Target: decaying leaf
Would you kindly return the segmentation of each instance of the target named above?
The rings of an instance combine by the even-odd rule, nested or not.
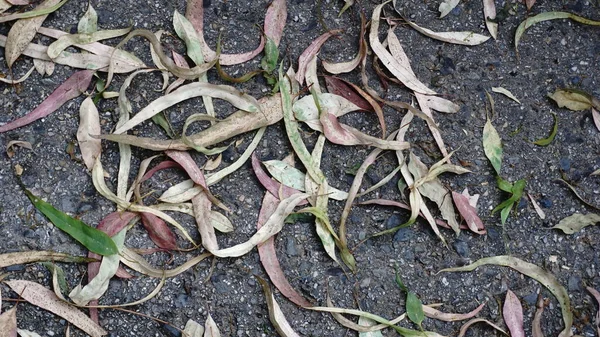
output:
[[[546,216],[542,209],[540,207],[536,200],[533,198],[531,194],[527,193],[531,202],[536,212],[540,218],[540,219],[544,220]]]
[[[46,75],[50,76],[53,74],[55,67],[55,63],[52,61],[50,61],[34,58],[33,61],[35,69],[37,70],[39,74],[43,76]]]
[[[88,96],[82,103],[80,107],[80,116],[79,127],[77,133],[77,138],[84,162],[89,171],[93,168],[95,160],[100,154],[102,149],[100,140],[90,136],[100,134],[101,131],[98,111],[91,96]]]
[[[85,13],[80,19],[78,23],[77,30],[78,34],[89,34],[98,31],[98,17],[97,13],[93,7],[91,3],[90,3]]]
[[[438,10],[440,13],[440,18],[442,18],[449,14],[455,7],[459,4],[460,0],[443,0],[440,4],[438,8]]]
[[[599,292],[595,289],[590,287],[586,287],[586,288],[595,299],[596,301],[599,305],[599,307],[595,317],[595,322],[596,329],[600,336],[600,292]]]
[[[12,130],[29,124],[39,119],[47,116],[59,108],[68,101],[78,96],[87,89],[94,73],[92,70],[83,70],[77,72],[70,77],[62,84],[48,97],[32,111],[26,115],[16,120],[2,126],[0,126],[0,133]]]
[[[4,281],[10,288],[24,299],[30,303],[45,310],[49,311],[61,317],[79,328],[93,337],[100,337],[108,334],[108,332],[101,328],[98,324],[94,322],[82,312],[57,298],[54,292],[37,283],[23,280]]]
[[[488,320],[481,318],[475,318],[465,323],[461,328],[458,336],[456,337],[464,337],[469,327],[474,324],[479,322],[483,322],[487,324],[505,335],[508,335],[503,329]]]
[[[10,84],[17,84],[25,81],[32,73],[36,68],[34,67],[32,67],[27,73],[20,78],[16,79],[17,80],[2,78],[0,78],[0,82]]]
[[[204,327],[195,321],[191,319],[189,319],[186,323],[186,324],[183,331],[186,336],[189,337],[203,337],[204,333]]]
[[[468,319],[473,317],[479,313],[484,307],[487,303],[483,303],[470,312],[464,314],[452,313],[448,313],[442,312],[436,309],[431,306],[423,305],[423,309],[425,316],[430,318],[448,322],[457,321]]]
[[[30,43],[37,32],[38,29],[45,20],[48,14],[29,18],[21,19],[14,23],[7,36],[5,51],[5,58],[9,68],[11,68],[16,59],[20,56]],[[61,0],[47,0],[37,6],[35,10],[41,10],[50,8],[58,4]]]
[[[504,320],[510,332],[510,337],[525,337],[525,334],[523,326],[523,310],[521,304],[519,300],[513,292],[509,289],[507,292],[502,312]]]
[[[6,311],[0,315],[0,337],[17,337],[17,325],[16,312],[17,308],[15,306]]]
[[[555,11],[556,12],[546,12],[533,16],[531,16],[524,20],[517,28],[515,35],[515,49],[518,50],[518,45],[522,36],[526,29],[537,23],[550,20],[557,19],[570,19],[577,22],[589,25],[600,26],[600,21],[595,21],[584,18],[571,13]]]
[[[167,225],[165,221],[155,215],[145,212],[141,212],[141,217],[142,223],[144,227],[148,232],[149,236],[154,243],[159,247],[164,249],[173,250],[177,249],[176,237],[172,230]]]
[[[558,89],[551,95],[549,95],[549,98],[553,99],[557,104],[560,108],[565,107],[570,110],[577,111],[586,110],[596,105],[594,104],[600,105],[597,101],[595,102],[593,97],[585,92],[579,90],[573,89]]]
[[[544,310],[545,304],[544,298],[539,293],[538,295],[538,299],[536,305],[536,311],[534,315],[534,317],[532,321],[532,337],[544,337],[541,326],[542,315]]]
[[[447,32],[436,32],[426,28],[421,27],[414,23],[410,21],[405,19],[408,24],[417,31],[424,35],[434,39],[449,43],[463,45],[473,46],[481,44],[487,41],[490,37],[479,34],[469,31]]]
[[[353,70],[359,65],[361,61],[365,56],[367,52],[368,47],[364,38],[361,38],[365,35],[366,29],[366,19],[364,13],[361,12],[361,30],[359,36],[359,49],[357,54],[352,60],[344,62],[336,63],[332,63],[325,60],[322,61],[322,65],[325,70],[330,73],[333,74],[347,73]]]
[[[254,276],[260,283],[264,293],[267,300],[267,304],[269,313],[269,317],[271,322],[280,336],[283,337],[300,337],[293,329],[285,317],[281,309],[276,301],[271,289],[265,280],[256,275]]]
[[[205,331],[203,337],[221,337],[220,331],[219,330],[215,322],[210,314],[211,313],[207,313],[207,318],[205,322],[205,328],[204,326]]]
[[[190,259],[183,264],[175,268],[166,270],[156,268],[149,264],[143,257],[132,250],[125,247],[121,252],[121,262],[130,268],[138,272],[151,277],[160,278],[168,278],[176,276],[188,270],[211,255],[210,253],[205,253]]]
[[[498,29],[498,23],[494,21],[496,18],[496,13],[495,0],[483,0],[483,11],[485,23],[488,30],[491,36],[495,39],[497,39]]]
[[[469,198],[462,194],[452,191],[452,198],[456,207],[460,214],[467,224],[468,228],[472,231],[478,234],[484,234],[486,233],[484,224],[478,216],[476,208],[471,205],[469,201]]]
[[[32,144],[26,141],[12,140],[11,139],[6,146],[6,153],[9,158],[11,158],[14,156],[16,148],[18,147],[22,147],[31,150],[33,150]]]
[[[522,103],[508,90],[502,87],[492,87],[491,89],[493,92],[500,93],[506,96],[516,102],[520,104]]]
[[[68,262],[75,263],[86,263],[91,261],[95,261],[95,259],[91,259],[81,256],[73,256],[68,254],[49,251],[28,251],[24,252],[17,252],[0,254],[0,268],[4,268],[9,266],[44,261]]]
[[[578,232],[585,227],[596,224],[596,223],[600,222],[600,215],[592,213],[584,214],[576,213],[563,219],[556,225],[552,228],[562,230],[566,234],[573,234]]]
[[[61,36],[61,37],[48,46],[47,55],[52,59],[56,58],[67,48],[74,45],[81,45],[114,38],[127,34],[132,28],[123,28],[125,29],[106,30],[90,33],[70,34]]]
[[[487,265],[495,265],[509,267],[521,273],[538,281],[550,291],[557,299],[560,304],[565,327],[559,335],[559,337],[567,337],[571,336],[571,327],[573,323],[573,315],[569,297],[567,291],[558,281],[554,275],[543,269],[533,264],[511,256],[493,256],[495,257],[482,258],[471,264],[461,267],[443,269],[439,272],[460,272],[471,271],[480,266]]]
[[[342,31],[340,30],[335,30],[324,33],[320,36],[311,43],[303,52],[300,56],[298,60],[298,70],[295,76],[295,78],[301,86],[303,84],[306,73],[307,68],[309,63],[315,58],[319,51],[322,45],[331,37],[336,35]]]
[[[500,175],[501,169],[503,151],[502,148],[501,138],[489,119],[488,119],[484,127],[483,132],[483,141],[484,151],[486,156],[489,160],[495,170],[497,175]]]

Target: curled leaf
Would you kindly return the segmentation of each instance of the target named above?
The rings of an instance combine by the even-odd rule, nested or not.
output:
[[[554,139],[557,133],[558,129],[558,118],[556,114],[557,113],[552,113],[552,115],[554,119],[554,123],[551,131],[548,137],[537,140],[533,142],[535,144],[541,146],[546,146],[550,144]]]
[[[280,307],[276,301],[271,289],[265,280],[255,275],[261,286],[266,297],[270,320],[273,325],[278,333],[282,337],[300,337],[293,329],[285,317]]]
[[[414,23],[408,20],[405,20],[409,25],[420,33],[431,38],[445,42],[455,44],[473,46],[481,44],[487,41],[490,37],[479,34],[469,31],[447,32],[436,32],[426,28],[421,27]]]
[[[556,12],[546,12],[533,16],[531,16],[524,20],[517,28],[515,35],[515,49],[518,49],[518,45],[522,36],[526,29],[537,23],[550,20],[557,19],[570,19],[577,22],[589,25],[600,26],[600,21],[595,21],[584,18],[571,13],[555,11]]]

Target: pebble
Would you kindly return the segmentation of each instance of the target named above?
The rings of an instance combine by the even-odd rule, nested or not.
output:
[[[553,206],[553,204],[552,200],[546,197],[545,197],[539,200],[539,202],[541,207],[545,208],[549,208]]]
[[[560,169],[565,172],[570,170],[571,166],[571,160],[568,158],[561,158],[559,162],[560,164]]]
[[[569,277],[568,282],[568,287],[569,291],[581,291],[581,279],[579,276],[573,275]]]
[[[295,240],[292,238],[287,238],[286,243],[286,253],[290,256],[294,256],[298,255],[298,252],[296,246]]]
[[[366,237],[366,231],[362,230],[359,232],[358,239],[361,241],[365,239]]]
[[[369,286],[371,282],[371,278],[366,278],[361,281],[359,286],[361,287],[359,288],[365,288],[369,287]]]
[[[462,240],[458,240],[453,243],[453,246],[456,251],[460,256],[465,258],[469,256],[470,254],[470,250],[468,246],[467,242],[466,242]]]
[[[409,229],[411,228],[401,228],[395,233],[393,238],[394,242],[406,242],[411,240],[413,236],[413,231]]]
[[[402,217],[398,214],[394,214],[391,216],[386,220],[385,227],[388,229],[396,227],[402,224],[403,222]]]
[[[528,305],[532,306],[536,305],[538,294],[534,292],[523,297],[523,299]]]

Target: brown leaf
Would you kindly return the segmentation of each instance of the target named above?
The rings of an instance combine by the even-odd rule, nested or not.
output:
[[[148,232],[149,236],[154,243],[159,247],[165,249],[172,250],[176,250],[177,248],[176,238],[174,233],[166,223],[165,221],[154,215],[149,213],[142,212],[140,213],[143,226]]]
[[[483,303],[470,312],[465,314],[449,313],[445,313],[438,310],[434,308],[424,305],[423,309],[425,316],[431,318],[448,322],[463,320],[471,318],[478,314],[484,307],[486,303]]]
[[[324,76],[328,92],[337,95],[341,96],[348,100],[357,106],[361,109],[367,111],[373,111],[373,107],[350,86],[343,80],[339,78],[331,76]]]
[[[525,337],[523,326],[523,313],[521,304],[519,300],[515,294],[510,290],[508,290],[506,296],[505,302],[503,308],[503,317],[512,337]]]
[[[89,318],[82,312],[75,308],[63,302],[55,295],[53,291],[48,289],[37,283],[23,280],[13,280],[5,282],[10,288],[28,302],[43,309],[51,312],[65,319],[93,337],[107,336],[107,332]]]
[[[59,108],[68,101],[78,96],[87,89],[87,88],[95,71],[87,70],[83,70],[77,72],[70,77],[62,84],[47,98],[35,109],[26,115],[0,127],[0,133],[12,130],[29,124],[37,120],[47,116]]]
[[[536,304],[536,308],[537,308],[532,321],[532,337],[544,337],[541,326],[541,320],[545,305],[545,302],[541,294],[538,294],[538,299]]]
[[[47,14],[34,17],[33,18],[21,19],[15,22],[8,34],[5,49],[5,57],[9,68],[11,68],[16,59],[20,56],[27,47],[48,15]],[[46,0],[34,9],[43,9],[51,7],[60,2],[60,0]]]
[[[305,307],[312,306],[312,304],[296,291],[288,281],[285,276],[278,261],[275,248],[274,237],[272,237],[258,246],[258,250],[261,262],[271,281],[280,292],[292,302],[301,307]],[[280,202],[279,199],[274,196],[270,193],[266,192],[262,202],[262,206],[260,210],[257,225],[257,229],[260,229],[272,214],[273,214]]]
[[[255,276],[262,287],[266,297],[270,320],[273,325],[278,333],[282,337],[300,337],[292,328],[287,320],[284,315],[279,305],[276,301],[271,289],[265,280],[256,275]]]

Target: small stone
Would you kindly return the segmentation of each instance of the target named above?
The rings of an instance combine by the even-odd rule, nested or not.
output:
[[[534,292],[535,293],[532,293],[523,297],[523,299],[528,305],[533,306],[536,304],[538,296],[538,294]]]
[[[298,255],[298,252],[296,246],[295,240],[292,238],[287,238],[286,243],[286,253],[290,256],[294,256]]]
[[[182,308],[188,305],[189,297],[187,294],[179,294],[176,299],[174,303],[176,308]]]
[[[406,242],[411,240],[413,236],[413,232],[408,228],[400,228],[395,234],[393,238],[394,242]]]
[[[579,276],[573,275],[569,277],[568,282],[568,287],[569,291],[581,291],[581,279]]]
[[[401,216],[398,214],[394,214],[391,216],[386,220],[385,227],[388,229],[396,227],[402,224],[403,222]]]
[[[549,198],[545,197],[539,200],[541,207],[545,208],[549,208],[553,206],[553,202]]]
[[[168,336],[173,337],[181,337],[182,335],[181,331],[170,325],[164,324],[161,326]]]
[[[571,160],[568,158],[561,158],[559,162],[560,164],[560,169],[565,172],[570,170],[571,166]]]
[[[371,282],[371,278],[366,278],[361,281],[359,286],[361,287],[359,288],[368,288]]]
[[[466,242],[462,240],[458,240],[453,243],[453,246],[456,251],[461,257],[465,258],[469,256],[470,252],[467,242]]]
[[[366,237],[366,231],[363,230],[359,232],[358,239],[361,241],[365,239]]]
[[[496,228],[492,227],[488,227],[487,230],[487,234],[489,238],[493,240],[497,240],[500,238],[500,234]]]

